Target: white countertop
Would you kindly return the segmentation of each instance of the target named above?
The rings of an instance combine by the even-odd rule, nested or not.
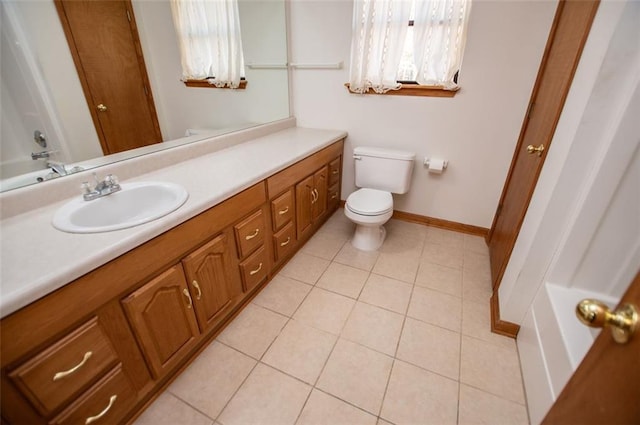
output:
[[[51,221],[56,210],[71,199],[66,199],[0,221],[1,258],[0,283],[0,318],[5,316],[52,292],[77,278],[219,203],[284,168],[346,136],[344,131],[307,129],[295,127],[250,140],[225,149],[189,160],[123,181],[123,183],[138,181],[164,181],[180,184],[189,192],[189,198],[183,206],[166,216],[151,222],[131,228],[106,233],[84,234],[72,234],[59,231],[52,226]]]

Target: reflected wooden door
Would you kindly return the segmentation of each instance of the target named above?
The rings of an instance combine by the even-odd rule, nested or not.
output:
[[[55,0],[56,5],[101,145],[104,154],[110,154],[160,142],[162,138],[143,57],[130,0]]]
[[[561,0],[558,6],[527,113],[522,128],[511,165],[489,236],[489,242],[492,280],[494,292],[498,287],[516,240],[552,139],[581,54],[599,3],[599,0]],[[529,145],[536,150],[527,149]]]
[[[614,342],[610,329],[603,329],[548,413],[542,423],[546,425],[551,424],[640,424],[640,352],[640,330],[636,329],[635,333],[625,345]],[[629,303],[640,309],[640,272],[622,297],[620,304]]]

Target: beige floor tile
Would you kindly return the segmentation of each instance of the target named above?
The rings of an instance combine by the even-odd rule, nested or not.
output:
[[[445,328],[453,331],[460,332],[462,319],[462,299],[451,295],[429,289],[416,286],[413,291],[407,314],[407,316]]]
[[[394,357],[399,339],[401,333],[404,316],[375,306],[358,302],[355,306],[341,333],[341,337]]]
[[[522,384],[522,380],[518,355],[516,348],[506,348],[463,335],[462,340],[460,382],[477,388],[514,402],[524,404],[525,402]]]
[[[348,219],[344,214],[344,209],[340,208],[327,220],[327,222],[317,231],[323,233],[332,233],[337,236],[344,237],[349,239],[353,236],[355,229],[355,224]]]
[[[375,251],[362,251],[355,248],[351,245],[350,241],[349,241],[343,245],[343,246],[336,256],[334,257],[333,261],[350,266],[368,271],[371,271],[374,266],[379,255],[379,252]]]
[[[254,299],[253,303],[284,315],[290,317],[295,311],[313,287],[282,275],[278,274],[261,291]]]
[[[299,379],[313,385],[316,381],[332,350],[337,338],[333,335],[302,324],[294,320],[290,320],[263,357],[263,362]]]
[[[377,415],[379,411],[393,362],[392,358],[357,344],[345,340],[339,339],[317,383],[316,387],[363,409],[372,414]]]
[[[259,363],[223,411],[218,420],[222,425],[276,424],[281,425],[294,424],[310,392],[311,387],[281,372]]]
[[[415,285],[433,289],[458,297],[462,297],[462,270],[431,263],[423,259],[420,263],[416,278]]]
[[[221,342],[234,348],[258,360],[264,353],[283,328],[288,318],[253,304],[249,304],[244,309],[226,328],[217,338]]]
[[[413,223],[401,220],[391,219],[385,224],[388,234],[398,234],[410,237],[420,239],[424,241],[427,234],[429,228],[422,224],[417,223]]]
[[[381,253],[397,254],[414,257],[419,257],[421,254],[424,242],[424,236],[420,236],[420,234],[416,234],[399,231],[393,228],[388,228],[386,237],[384,242],[380,249]]]
[[[461,384],[460,389],[459,414],[458,425],[487,425],[496,424],[525,425],[529,424],[526,406],[500,398],[480,390]]]
[[[355,303],[355,300],[318,288],[314,288],[306,298],[294,315],[294,319],[298,320],[302,323],[333,334],[338,335],[342,329]]]
[[[459,376],[460,342],[460,334],[409,318],[407,318],[404,325],[396,357],[420,367],[456,380]]]
[[[299,252],[287,263],[279,273],[283,275],[309,284],[314,285],[328,266],[330,262],[324,259],[301,252]]]
[[[427,230],[426,242],[428,243],[445,246],[456,249],[462,250],[464,246],[464,234],[458,232],[432,227],[428,227]]]
[[[376,425],[376,417],[343,401],[314,388],[296,424],[299,425],[336,425],[340,424],[347,425]]]
[[[379,418],[378,419],[377,425],[394,425],[389,422],[384,420],[385,419]]]
[[[425,425],[432,424],[437,425],[456,424],[458,399],[458,383],[454,381],[403,362],[395,360],[393,369],[380,416],[385,419],[397,425]]]
[[[303,247],[300,251],[305,253],[329,260],[332,260],[346,242],[347,238],[346,236],[337,234],[333,232],[317,232]]]
[[[233,349],[214,341],[210,346],[206,348],[186,370],[169,386],[168,391],[191,405],[211,418],[216,418],[251,371],[257,362],[253,359]]]
[[[464,251],[464,262],[463,267],[464,271],[478,278],[490,278],[491,274],[489,256],[469,251]]]
[[[466,234],[464,236],[464,250],[473,252],[487,256],[489,255],[489,249],[484,237]]]
[[[492,294],[492,285],[490,276],[479,276],[469,271],[463,270],[462,279],[462,293],[463,300],[483,303],[488,302]]]
[[[368,279],[360,295],[359,300],[363,302],[381,307],[401,314],[405,314],[407,309],[413,287],[411,284],[376,274],[371,274]]]
[[[515,349],[515,339],[497,334],[491,332],[490,315],[490,305],[488,300],[483,303],[478,303],[471,301],[463,300],[462,307],[462,334],[474,337],[506,348]]]
[[[400,254],[384,253],[381,252],[371,272],[409,283],[414,283],[420,260],[419,257],[413,257]]]
[[[351,298],[357,299],[369,275],[369,272],[335,262],[330,264],[316,285],[318,287],[347,296]]]
[[[213,419],[209,418],[187,404],[177,398],[168,392],[163,392],[134,423],[136,425],[174,425],[180,423],[187,423],[193,425],[209,425],[213,424]]]
[[[453,268],[461,269],[463,265],[463,250],[458,248],[435,244],[428,242],[426,242],[422,254],[422,260],[436,264]]]

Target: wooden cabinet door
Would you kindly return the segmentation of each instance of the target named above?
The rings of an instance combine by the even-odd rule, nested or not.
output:
[[[233,267],[230,256],[228,240],[226,234],[221,234],[182,260],[193,300],[196,314],[201,331],[203,332],[218,323],[223,311],[230,305],[234,299],[242,294],[242,287],[232,273]]]
[[[313,220],[316,220],[323,216],[327,210],[328,175],[328,167],[326,166],[316,172],[313,176],[315,195],[315,199],[313,203],[312,214]]]
[[[316,197],[312,194],[314,187],[314,177],[311,175],[306,178],[296,185],[296,211],[297,233],[298,240],[300,239],[311,230],[313,221],[312,210],[312,200]]]
[[[156,379],[160,377],[175,366],[190,350],[196,344],[199,334],[198,328],[193,309],[193,304],[184,277],[182,266],[178,264],[154,279],[124,299],[122,303],[147,360]]]

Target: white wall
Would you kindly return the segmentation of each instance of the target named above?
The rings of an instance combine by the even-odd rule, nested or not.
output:
[[[299,126],[343,129],[349,133],[346,144],[347,153],[355,146],[366,145],[415,151],[418,158],[410,193],[395,198],[395,208],[402,211],[484,227],[490,227],[510,163],[556,7],[556,1],[474,1],[471,13],[466,51],[460,77],[461,91],[453,98],[358,95],[349,94],[343,85],[347,81],[352,18],[352,1],[295,0],[291,4],[291,62],[324,63],[344,61],[345,67],[341,70],[292,70],[293,110]],[[441,175],[429,175],[421,163],[424,156],[449,159],[449,168]],[[355,189],[352,158],[347,154],[344,162],[343,199]]]

